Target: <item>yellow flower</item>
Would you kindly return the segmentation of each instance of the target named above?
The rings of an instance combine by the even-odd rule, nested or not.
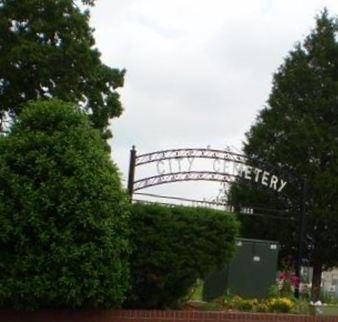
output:
[[[268,301],[267,304],[269,308],[269,311],[276,312],[284,312],[282,313],[290,312],[295,305],[295,304],[291,299],[284,297],[280,297],[282,298],[273,298]]]

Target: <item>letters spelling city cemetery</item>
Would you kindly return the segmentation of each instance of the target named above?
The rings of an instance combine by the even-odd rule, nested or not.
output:
[[[277,176],[259,168],[236,162],[227,160],[216,159],[212,161],[212,171],[218,174],[229,174],[237,177],[241,177],[247,180],[256,182],[275,190],[280,193],[286,186],[287,182]],[[185,157],[187,158],[182,158],[162,160],[156,162],[156,168],[158,175],[166,175],[184,171],[192,171],[196,159],[193,157]]]

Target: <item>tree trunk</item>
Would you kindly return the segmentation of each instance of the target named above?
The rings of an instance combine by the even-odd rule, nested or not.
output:
[[[315,261],[313,265],[312,287],[311,291],[312,299],[314,302],[319,300],[321,285],[322,266],[322,263],[320,262]]]

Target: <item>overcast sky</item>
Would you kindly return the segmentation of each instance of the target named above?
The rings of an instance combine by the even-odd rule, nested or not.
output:
[[[95,34],[97,45],[101,52],[103,61],[109,66],[127,69],[124,89],[119,90],[125,110],[123,115],[112,123],[114,138],[112,142],[113,158],[118,164],[126,180],[130,147],[135,144],[139,153],[169,148],[184,147],[205,147],[222,148],[229,144],[240,150],[246,132],[254,122],[258,111],[264,106],[271,88],[272,76],[297,41],[302,41],[314,26],[314,18],[325,5],[332,14],[338,14],[338,0],[330,0],[146,0],[97,0],[97,5],[92,11],[92,26],[96,29]],[[174,191],[196,197],[197,190],[201,196],[216,195],[219,186],[182,184],[177,189],[175,184],[170,187],[163,187],[151,191],[170,193]]]

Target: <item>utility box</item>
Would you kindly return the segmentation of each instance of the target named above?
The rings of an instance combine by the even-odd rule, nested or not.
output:
[[[237,250],[235,256],[229,265],[223,269],[212,273],[206,278],[204,285],[203,298],[208,301],[229,293],[233,295],[237,295],[249,298],[263,298],[267,296],[270,288],[276,281],[279,246],[278,242],[252,239],[242,239],[236,240]]]

